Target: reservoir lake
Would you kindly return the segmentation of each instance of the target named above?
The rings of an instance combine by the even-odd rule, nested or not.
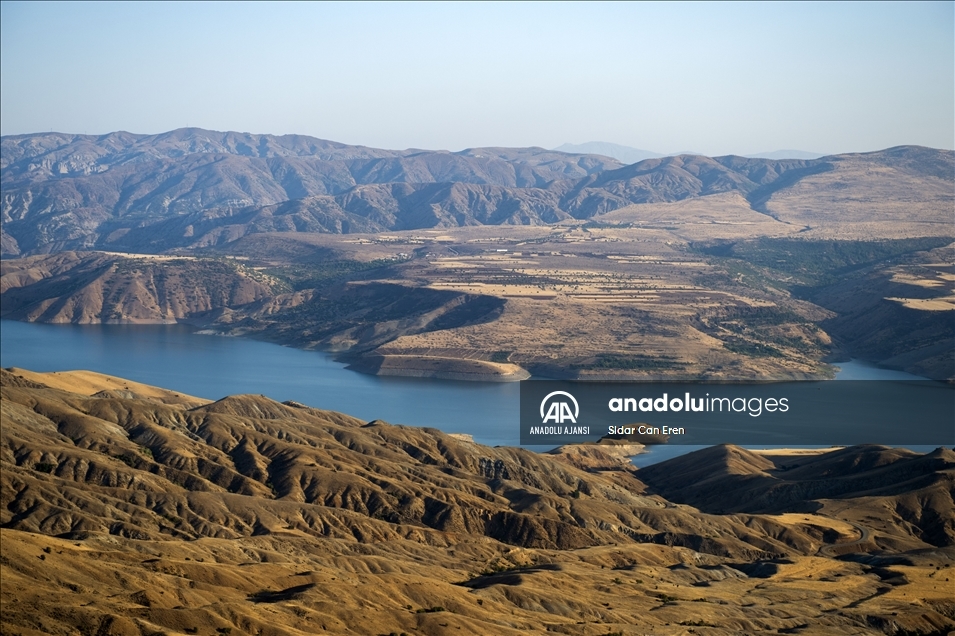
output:
[[[40,372],[85,369],[145,383],[212,400],[243,393],[262,394],[278,401],[294,400],[317,408],[339,411],[367,421],[379,419],[392,423],[438,428],[446,433],[470,433],[479,444],[519,446],[519,383],[489,383],[373,376],[350,371],[326,353],[302,350],[248,339],[200,335],[187,325],[48,325],[4,320],[0,322],[0,367],[18,367]],[[839,364],[837,379],[921,379],[911,375],[854,361]],[[650,451],[633,459],[636,466],[649,465],[698,448],[674,445],[650,447]],[[918,447],[919,453],[932,450]]]
[[[490,383],[373,376],[348,370],[327,353],[301,350],[249,339],[194,334],[194,329],[185,325],[50,325],[3,320],[0,324],[0,367],[19,367],[39,372],[85,369],[124,378],[212,400],[235,394],[261,394],[278,401],[294,400],[312,407],[337,411],[368,421],[378,419],[393,423],[437,428],[445,432],[472,434],[477,442],[489,445],[519,445],[519,383]]]

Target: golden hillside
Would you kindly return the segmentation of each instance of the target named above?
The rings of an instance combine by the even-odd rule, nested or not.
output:
[[[211,403],[175,399],[153,387],[112,388],[104,375],[2,371],[2,563],[2,617],[4,634],[77,633],[118,634],[507,634],[552,632],[578,635],[724,633],[794,630],[798,633],[935,633],[955,627],[951,491],[955,460],[950,450],[920,457],[863,447],[826,460],[827,480],[859,468],[852,456],[906,473],[919,488],[845,492],[834,501],[817,499],[809,489],[780,510],[711,514],[658,493],[674,484],[651,485],[625,464],[581,471],[568,461],[515,448],[490,448],[428,429],[393,426],[257,396],[233,396]],[[756,460],[731,446],[683,462],[709,466],[712,474],[799,481],[815,457],[784,460],[804,466],[779,468],[772,457]],[[923,517],[939,516],[935,535],[911,522],[871,524],[865,520],[881,506],[915,496]]]

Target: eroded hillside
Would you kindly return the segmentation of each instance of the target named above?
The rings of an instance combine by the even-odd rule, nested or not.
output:
[[[4,261],[0,267],[0,293],[3,299],[2,315],[6,318],[37,322],[87,324],[110,323],[164,323],[227,308],[238,307],[269,299],[288,288],[280,281],[235,261],[204,259],[200,261],[187,257],[167,257],[65,252],[47,257],[36,257],[13,261]]]
[[[918,488],[898,484],[880,497],[917,498],[940,519],[933,534],[901,521],[874,527],[864,520],[873,506],[867,493],[852,491],[810,513],[813,492],[771,512],[712,514],[652,494],[636,470],[620,464],[583,471],[555,456],[511,448],[489,448],[430,429],[393,426],[257,396],[234,396],[211,402],[90,373],[42,374],[2,371],[2,595],[4,633],[94,632],[108,634],[182,633],[339,634],[559,633],[595,636],[610,633],[683,633],[700,627],[713,634],[797,629],[801,633],[935,633],[954,628],[951,488],[940,488],[928,501],[919,489],[927,483],[950,484],[955,463],[951,450],[939,450],[925,461],[884,449],[849,449],[820,458],[831,481],[865,467],[906,465]],[[709,466],[712,474],[756,474],[767,480],[813,468],[783,466],[730,447],[686,460],[688,465]],[[736,486],[731,480],[722,486],[731,501]]]
[[[672,241],[656,232],[625,226],[592,224],[550,228],[479,229],[355,237],[276,234],[246,236],[228,249],[173,256],[72,252],[0,261],[0,316],[47,323],[115,323],[186,322],[213,333],[257,338],[308,349],[329,350],[361,371],[378,374],[489,380],[516,380],[532,374],[548,377],[640,379],[667,378],[783,379],[831,376],[827,362],[855,357],[937,379],[955,378],[951,352],[955,342],[955,297],[952,293],[954,244],[944,237],[866,241],[820,241],[791,238],[748,238],[718,241]]]
[[[782,160],[686,155],[648,159],[628,166],[608,157],[531,148],[474,148],[461,151],[383,150],[294,135],[279,136],[189,129],[154,135],[119,133],[95,136],[54,133],[3,137],[2,144],[2,227],[0,246],[5,257],[69,250],[94,249],[148,253],[227,244],[249,234],[269,232],[351,233],[494,225],[547,225],[571,219],[589,219],[627,208],[732,194],[743,200],[742,209],[773,220],[790,231],[838,232],[841,238],[884,235],[889,221],[893,237],[950,235],[955,163],[952,152],[906,145],[873,153],[838,155],[810,160]]]

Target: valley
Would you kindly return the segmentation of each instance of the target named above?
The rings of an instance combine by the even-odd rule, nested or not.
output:
[[[532,376],[585,379],[787,379],[832,377],[830,362],[855,358],[941,380],[955,377],[953,181],[953,153],[914,146],[804,160],[682,156],[653,158],[625,167],[610,157],[529,149],[472,148],[458,153],[380,150],[296,136],[281,137],[184,129],[160,135],[35,135],[3,138],[3,255],[0,265],[0,315],[9,319],[55,323],[187,323],[206,333],[252,337],[301,348],[327,350],[360,371],[374,374],[508,382]]]
[[[950,351],[955,342],[950,279],[955,253],[946,237],[865,241],[813,241],[763,238],[702,243],[671,240],[636,228],[577,225],[540,228],[471,228],[372,235],[263,234],[246,237],[222,248],[166,257],[76,251],[0,262],[3,318],[56,323],[136,323],[185,322],[210,333],[245,336],[303,348],[329,351],[361,371],[377,374],[500,381],[536,376],[579,379],[744,378],[782,379],[832,377],[828,361],[858,357],[940,380],[955,376]]]
[[[0,140],[0,636],[749,636],[955,636],[955,3],[348,3],[3,2]]]

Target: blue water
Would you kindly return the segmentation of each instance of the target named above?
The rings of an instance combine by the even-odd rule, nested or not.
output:
[[[472,434],[475,440],[486,445],[519,445],[519,383],[483,383],[369,376],[348,370],[325,353],[301,350],[252,340],[194,334],[191,328],[181,325],[46,325],[0,320],[0,367],[19,367],[40,372],[85,369],[125,378],[213,400],[229,395],[247,393],[262,394],[279,401],[294,400],[311,406],[345,413],[366,420],[381,419],[391,423],[433,427],[446,432]]]
[[[855,360],[837,363],[834,365],[838,369],[835,375],[835,380],[927,380],[928,378],[923,377],[901,371],[881,368],[866,362]]]
[[[648,466],[706,448],[708,446],[694,445],[671,445],[666,444],[647,446],[644,453],[631,457],[631,462],[638,468]]]
[[[343,412],[365,420],[382,419],[391,423],[433,427],[446,432],[471,434],[480,444],[519,446],[519,383],[483,383],[371,376],[351,371],[325,353],[301,350],[253,340],[201,335],[184,325],[46,325],[0,320],[0,367],[21,367],[39,372],[86,369],[126,378],[213,400],[229,395],[248,393],[262,394],[279,401],[293,400],[315,407]],[[839,364],[836,380],[881,379],[921,379],[914,375],[879,368],[855,360]],[[697,450],[699,446],[661,445],[648,447],[648,452],[633,459],[636,466],[645,466]],[[918,452],[929,452],[930,447],[911,447]],[[548,448],[528,447],[536,451]]]

